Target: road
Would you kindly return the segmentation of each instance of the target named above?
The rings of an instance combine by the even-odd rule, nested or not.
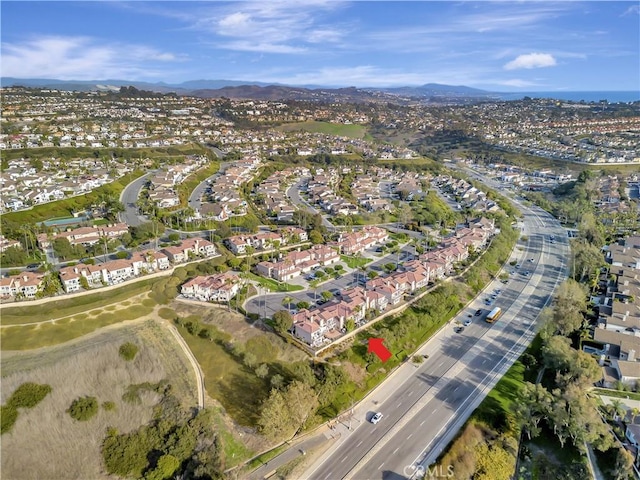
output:
[[[330,231],[335,231],[336,227],[316,208],[304,200],[300,195],[300,187],[310,179],[307,177],[303,177],[290,186],[286,191],[286,195],[294,205],[300,208],[308,210],[315,214],[320,213],[322,217],[322,224]]]
[[[188,205],[195,211],[199,211],[201,207],[202,203],[202,198],[204,194],[206,189],[209,185],[209,182],[221,175],[225,171],[229,164],[229,162],[222,162],[218,171],[214,174],[209,177],[196,186],[189,196]]]
[[[120,221],[134,227],[140,225],[146,221],[145,217],[140,215],[138,208],[136,205],[140,192],[146,182],[156,171],[151,171],[128,184],[121,193],[120,200],[124,204],[125,211],[119,214]]]
[[[462,333],[454,333],[454,325],[448,324],[416,353],[430,355],[422,365],[404,364],[355,408],[352,421],[354,429],[311,467],[303,478],[324,480],[343,479],[391,479],[410,478],[433,462],[473,411],[512,363],[516,360],[535,334],[536,320],[541,308],[547,304],[554,289],[566,276],[566,260],[569,250],[566,233],[554,219],[538,208],[530,210],[522,206],[527,242],[522,251],[515,249],[514,258],[522,265],[506,287],[497,280],[486,288],[489,293],[498,288],[504,290],[489,308],[483,303],[486,295],[480,295],[458,315],[457,321],[464,322],[470,314],[472,322]],[[500,306],[505,313],[493,326],[482,320],[493,306]],[[376,426],[368,422],[375,411],[381,411],[385,416]],[[480,318],[472,315],[477,309],[484,310]],[[549,242],[549,234],[555,235],[556,243]],[[518,272],[530,272],[528,277]]]

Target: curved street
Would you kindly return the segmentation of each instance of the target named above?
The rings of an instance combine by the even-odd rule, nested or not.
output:
[[[145,217],[139,214],[139,210],[136,204],[140,193],[144,185],[155,172],[156,171],[151,171],[140,177],[127,185],[120,194],[120,201],[123,203],[125,210],[119,214],[120,221],[121,221],[132,227],[138,226],[145,222]]]

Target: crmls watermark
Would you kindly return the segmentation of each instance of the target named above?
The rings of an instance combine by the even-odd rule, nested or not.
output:
[[[421,465],[411,465],[404,468],[403,472],[405,476],[411,479],[435,479],[454,478],[454,469],[452,464],[447,466],[441,465],[425,467]]]

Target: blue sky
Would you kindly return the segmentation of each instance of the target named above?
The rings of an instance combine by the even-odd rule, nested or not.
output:
[[[172,83],[200,79],[221,79],[305,85],[376,87],[439,83],[469,86],[497,91],[626,90],[640,90],[640,2],[547,1],[410,2],[345,2],[329,0],[206,2],[118,2],[37,2],[1,1],[1,76],[87,80],[116,79]]]

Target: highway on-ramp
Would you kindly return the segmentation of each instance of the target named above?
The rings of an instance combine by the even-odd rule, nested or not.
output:
[[[496,280],[486,288],[487,294],[479,296],[459,314],[458,320],[463,323],[471,313],[471,324],[461,333],[456,333],[453,322],[447,325],[416,353],[430,355],[423,364],[416,365],[411,362],[404,364],[354,409],[351,421],[352,430],[337,442],[304,473],[303,478],[316,480],[353,479],[396,479],[417,477],[432,463],[473,411],[512,363],[516,360],[535,335],[537,317],[541,309],[548,303],[555,288],[566,276],[566,260],[568,256],[568,240],[562,227],[547,213],[535,207],[531,209],[521,206],[524,216],[524,233],[529,239],[514,250],[513,257],[520,265],[518,269],[506,267],[512,278],[506,286]],[[493,326],[483,320],[493,306],[500,306],[505,313]],[[485,297],[496,289],[502,290],[490,307],[484,303]],[[382,412],[384,418],[374,426],[369,421],[374,412]],[[481,316],[473,316],[477,309],[484,310]],[[552,234],[556,242],[549,241]]]

